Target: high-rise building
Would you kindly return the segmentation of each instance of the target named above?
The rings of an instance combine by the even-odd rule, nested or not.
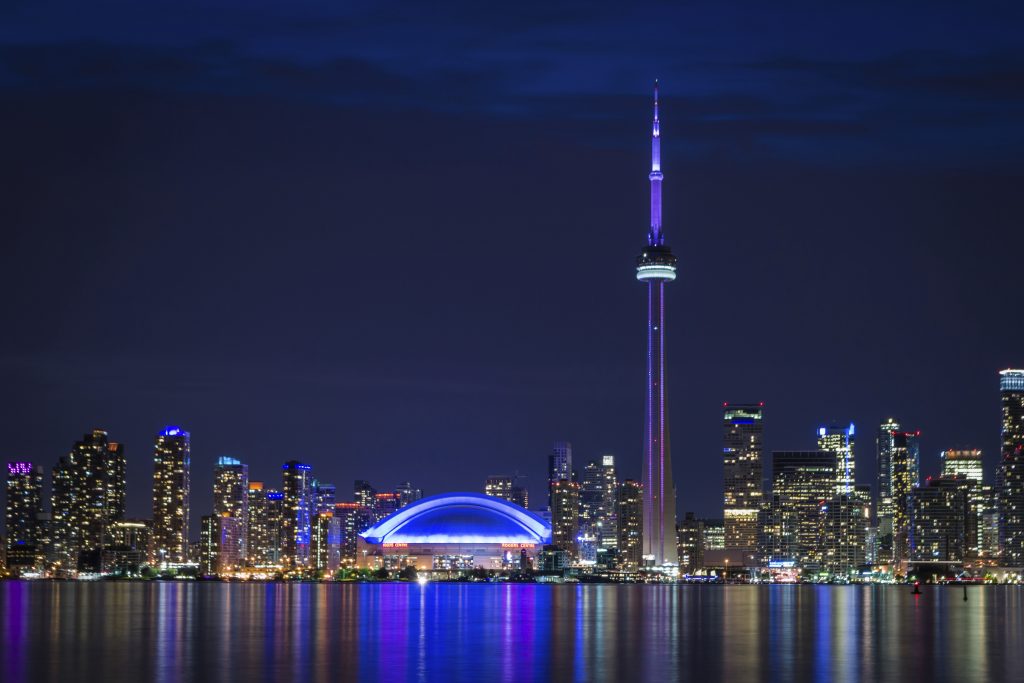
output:
[[[190,434],[177,426],[168,426],[156,436],[154,455],[153,492],[153,561],[159,563],[185,563],[189,557],[190,473]]]
[[[360,504],[353,502],[337,502],[335,506],[334,516],[338,523],[340,536],[339,545],[339,558],[341,566],[352,567],[356,565],[359,532],[372,525],[370,511]]]
[[[910,497],[913,490],[919,486],[920,478],[920,464],[919,449],[920,431],[891,433],[892,491],[892,528],[893,532],[892,561],[900,571],[909,557],[909,513]]]
[[[43,467],[27,462],[8,462],[7,467],[6,494],[6,548],[7,568],[16,575],[26,572],[41,569],[44,558],[43,538],[45,534],[41,524],[43,476]]]
[[[522,478],[517,475],[491,475],[486,479],[484,489],[485,494],[515,503],[524,509],[528,508],[528,493],[526,488],[521,482]]]
[[[614,456],[605,455],[600,462],[592,461],[585,465],[580,483],[580,520],[581,532],[589,537],[593,537],[597,545],[604,548],[616,547],[617,541],[617,531],[615,519],[615,505],[617,484],[615,471]]]
[[[928,478],[924,486],[916,487],[910,493],[908,507],[908,559],[917,562],[963,562],[967,557],[970,540],[977,532],[975,518],[970,511],[970,493],[975,483],[961,477],[951,478]]]
[[[322,573],[326,577],[332,576],[340,567],[342,540],[341,520],[335,518],[333,510],[324,511],[314,515],[311,539],[311,566],[314,571]]]
[[[1009,566],[1024,566],[1024,370],[1008,369],[1000,372],[1000,384],[1002,419],[1001,440],[1001,459],[997,472],[997,488],[999,516],[999,541],[1003,564]]]
[[[55,569],[60,573],[77,571],[100,572],[102,549],[107,540],[106,531],[109,524],[123,519],[125,508],[125,478],[126,464],[123,445],[109,440],[107,432],[96,429],[75,443],[70,453],[60,459],[53,471],[53,489],[52,538]]]
[[[648,322],[646,414],[642,470],[644,505],[643,554],[656,565],[677,564],[676,495],[673,478],[669,434],[665,340],[665,285],[675,279],[677,260],[666,243],[662,225],[662,174],[660,156],[660,128],[658,108],[658,86],[656,82],[654,97],[654,112],[652,132],[652,167],[649,175],[651,190],[651,222],[646,245],[637,260],[637,279],[648,284]]]
[[[313,494],[314,498],[313,513],[315,515],[325,512],[333,512],[336,501],[336,489],[335,485],[314,479],[312,483]]]
[[[572,446],[570,442],[564,441],[557,441],[552,445],[552,450],[548,458],[549,507],[552,503],[550,498],[551,486],[561,480],[574,481],[572,462]]]
[[[759,527],[758,554],[762,564],[771,567],[791,567],[797,563],[800,555],[797,539],[798,521],[796,510],[788,506],[783,496],[772,494],[766,496],[759,513]]]
[[[282,496],[279,492],[265,488],[263,482],[250,481],[248,485],[248,526],[246,534],[247,544],[247,563],[256,567],[266,567],[278,564],[280,553],[280,542],[279,533],[281,520]]]
[[[887,418],[881,422],[876,438],[877,487],[876,512],[876,562],[883,564],[891,562],[894,554],[893,539],[893,507],[892,482],[893,478],[892,455],[894,444],[893,435],[902,431],[900,423],[895,418]]]
[[[694,512],[686,512],[683,519],[678,523],[678,555],[681,575],[694,574],[703,567],[703,539],[704,521],[695,517]]]
[[[847,428],[836,424],[819,427],[818,432],[818,449],[832,453],[836,459],[836,476],[835,495],[852,493],[855,482],[855,461],[854,456],[855,428],[852,421]]]
[[[282,562],[287,568],[298,569],[309,566],[312,517],[314,503],[313,496],[311,466],[294,460],[285,463],[282,468],[283,480],[282,492],[283,496],[282,541]]]
[[[627,479],[619,486],[617,503],[618,513],[618,553],[620,565],[624,570],[636,570],[642,565],[643,547],[643,513],[644,509],[643,486],[639,481]]]
[[[775,451],[772,456],[772,495],[777,498],[780,505],[791,511],[795,516],[795,528],[796,555],[793,559],[802,567],[813,570],[821,567],[825,558],[820,542],[823,504],[833,496],[835,488],[836,459],[833,453],[826,451]]]
[[[249,491],[248,466],[233,457],[222,456],[217,461],[214,472],[214,514],[221,517],[227,516],[238,520],[239,531],[231,535],[231,540],[237,543],[237,547],[230,549],[229,553],[238,565],[243,564],[247,558],[249,521]]]
[[[151,541],[151,525],[148,519],[127,519],[114,522],[107,527],[108,540],[102,554],[102,573],[107,574],[116,574],[126,576],[138,576],[144,566],[148,565]]]
[[[398,496],[399,502],[399,509],[419,500],[423,497],[423,493],[421,489],[414,487],[409,481],[401,483],[396,487],[395,492]]]
[[[763,455],[763,403],[753,404],[733,404],[725,403],[723,407],[724,521],[725,525],[725,547],[731,549],[754,552],[757,546],[758,516],[762,501]]]
[[[822,555],[822,566],[834,576],[852,577],[866,561],[868,529],[871,525],[871,488],[867,486],[854,486],[849,492],[836,494],[829,500],[822,503],[822,526],[820,544]]]
[[[579,548],[578,538],[580,533],[580,485],[573,481],[563,479],[557,482],[552,483],[550,488],[552,524],[552,544],[557,548],[566,552],[573,558],[578,558]]]
[[[968,545],[966,551],[969,558],[978,558],[987,557],[996,553],[986,553],[983,543],[986,511],[990,512],[992,487],[984,485],[982,454],[981,449],[951,449],[940,452],[942,464],[942,478],[958,478],[972,483],[969,492],[969,511],[973,519],[971,526],[972,532],[967,540]]]

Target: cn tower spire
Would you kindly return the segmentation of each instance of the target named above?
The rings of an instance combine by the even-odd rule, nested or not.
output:
[[[648,240],[650,246],[662,245],[665,241],[662,232],[662,219],[661,188],[663,175],[661,171],[660,154],[659,92],[659,84],[656,79],[654,86],[654,98],[652,136],[652,162],[651,171],[649,176],[651,185],[651,222]]]

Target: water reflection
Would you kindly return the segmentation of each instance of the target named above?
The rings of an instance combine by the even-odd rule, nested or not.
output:
[[[517,681],[550,679],[583,681],[666,680],[722,681],[781,680],[854,680],[967,681],[1017,678],[1024,665],[1024,608],[1019,587],[971,587],[966,603],[961,589],[929,587],[920,598],[896,587],[586,586],[436,584],[326,585],[322,584],[48,583],[0,583],[0,677],[6,683],[45,681],[311,681]]]

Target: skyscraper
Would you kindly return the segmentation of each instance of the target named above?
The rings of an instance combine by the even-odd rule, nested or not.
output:
[[[727,404],[723,405],[723,454],[725,542],[726,548],[752,552],[757,548],[758,514],[762,503],[763,453],[763,404]]]
[[[102,549],[107,540],[106,529],[110,523],[123,519],[125,507],[125,456],[122,444],[109,441],[107,432],[95,429],[73,445],[70,453],[60,459],[53,471],[53,526],[54,562],[58,571],[84,571],[97,572],[101,569]]]
[[[819,427],[818,432],[818,449],[832,453],[836,459],[836,478],[835,495],[852,494],[855,483],[855,465],[854,454],[855,432],[854,424],[850,423],[847,428],[836,424]]]
[[[919,449],[920,431],[905,431],[891,433],[892,491],[892,527],[893,533],[892,560],[901,571],[904,564],[909,558],[909,509],[911,492],[918,487],[920,480],[920,466]]]
[[[836,460],[833,453],[825,451],[783,452],[777,451],[772,454],[772,493],[782,507],[794,514],[796,527],[793,536],[796,546],[794,560],[804,568],[818,568],[826,558],[820,542],[823,519],[823,503],[832,497],[835,487]]]
[[[876,561],[880,563],[890,562],[893,556],[893,507],[892,484],[893,471],[892,466],[893,434],[902,431],[900,423],[894,417],[881,421],[876,438],[877,491],[876,509]]]
[[[188,560],[190,499],[190,434],[177,426],[168,426],[156,436],[154,455],[153,492],[153,538],[152,543],[153,561],[159,563],[181,563]]]
[[[283,484],[282,488],[284,513],[282,521],[282,563],[289,568],[302,568],[309,565],[312,516],[314,502],[313,498],[311,466],[297,461],[289,461],[282,466]]]
[[[600,462],[591,460],[584,468],[580,484],[580,518],[581,532],[589,537],[593,537],[597,544],[605,548],[615,547],[617,543],[617,531],[615,527],[615,503],[616,483],[614,461],[614,456],[605,455]]]
[[[619,486],[617,503],[618,513],[618,554],[621,567],[628,570],[635,570],[641,566],[643,550],[643,519],[644,503],[642,484],[634,480],[627,479]]]
[[[221,550],[222,555],[232,558],[231,561],[236,565],[244,563],[248,556],[249,504],[249,491],[248,466],[235,458],[223,456],[217,460],[214,472],[214,516],[229,517],[238,520],[238,529],[232,529],[233,533],[221,537],[229,540],[237,545],[228,551]]]
[[[554,484],[562,480],[573,481],[572,454],[572,446],[570,442],[564,441],[557,441],[553,445],[548,461],[549,506],[553,504],[550,497],[551,487]]]
[[[7,501],[5,521],[7,550],[6,555],[8,569],[15,574],[40,568],[43,557],[42,539],[44,534],[41,527],[43,472],[43,467],[27,462],[8,462],[7,467],[6,494]]]
[[[908,500],[908,559],[918,562],[940,561],[949,562],[961,562],[966,559],[972,540],[977,534],[976,517],[970,513],[970,496],[974,482],[961,477],[949,478],[928,478],[924,486],[916,487],[912,490]]]
[[[526,487],[522,485],[521,478],[517,475],[491,475],[485,480],[484,494],[510,501],[524,508],[528,508],[528,493]]]
[[[578,542],[580,513],[580,485],[573,481],[563,479],[557,482],[552,483],[550,488],[552,524],[552,544],[561,550],[565,551],[574,559],[578,557],[579,546]]]
[[[275,511],[280,512],[280,493],[265,488],[263,482],[250,481],[248,485],[248,528],[246,533],[247,541],[247,559],[249,564],[258,567],[276,564],[279,557],[279,547],[278,528],[280,524],[280,515],[274,516]],[[278,496],[278,501],[272,500],[270,496]]]
[[[997,471],[997,484],[999,512],[999,540],[1003,564],[1010,566],[1024,566],[1024,370],[1008,369],[1000,372],[1000,382],[1002,417],[1001,442],[1001,461]]]
[[[660,135],[658,85],[656,81],[654,96],[654,111],[652,133],[652,166],[649,176],[651,192],[651,217],[646,246],[637,260],[637,280],[648,284],[648,324],[646,413],[642,470],[644,504],[643,517],[643,553],[657,565],[677,564],[676,495],[672,473],[667,402],[665,336],[665,284],[675,279],[677,260],[666,243],[662,227],[662,175],[660,157]]]

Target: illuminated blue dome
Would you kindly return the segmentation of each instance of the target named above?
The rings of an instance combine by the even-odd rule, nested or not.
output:
[[[388,516],[359,535],[370,543],[432,543],[436,544],[509,543],[547,544],[551,542],[551,526],[543,519],[508,501],[476,493],[453,493],[427,497],[409,505]]]

